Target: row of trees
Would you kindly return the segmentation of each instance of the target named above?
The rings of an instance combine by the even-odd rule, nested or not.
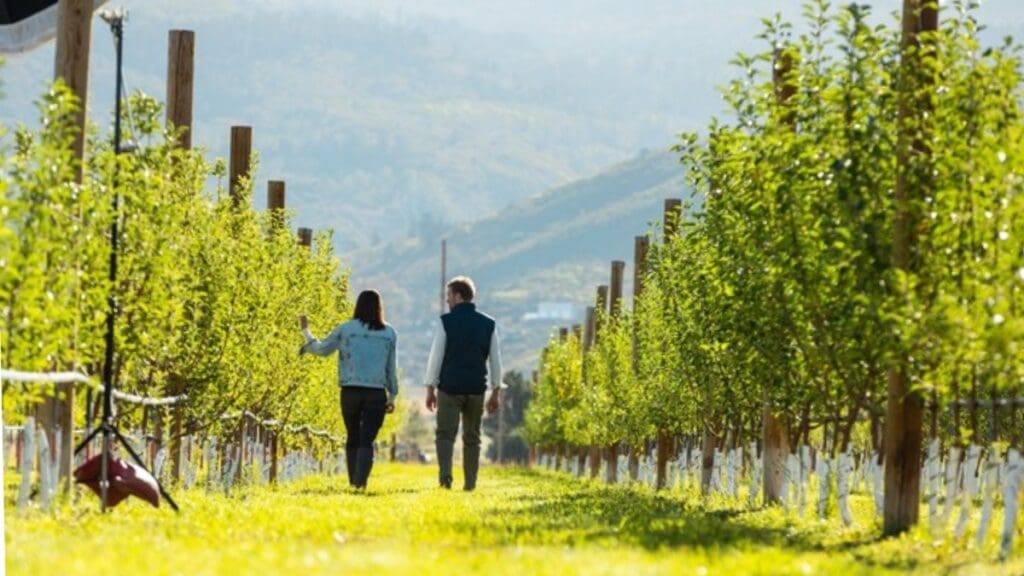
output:
[[[100,378],[108,294],[117,296],[115,383],[119,389],[152,397],[186,393],[185,432],[227,432],[216,427],[238,425],[219,417],[244,409],[264,417],[337,431],[340,425],[334,363],[299,357],[298,314],[309,313],[314,333],[324,334],[349,315],[348,280],[332,250],[329,231],[318,234],[310,245],[296,241],[291,214],[282,208],[260,213],[251,208],[253,166],[230,191],[225,184],[225,162],[208,163],[202,152],[178,145],[177,133],[164,127],[162,106],[155,100],[136,93],[130,99],[124,121],[130,128],[126,140],[139,143],[135,151],[117,155],[93,127],[82,184],[75,184],[76,160],[69,145],[74,135],[75,97],[59,83],[40,101],[41,127],[5,133],[0,164],[0,322],[4,367],[32,371],[80,370]],[[9,422],[23,418],[40,399],[40,389],[5,383],[2,406]],[[119,271],[115,286],[108,279],[112,194],[122,195]],[[85,403],[77,403],[77,423],[84,423]]]
[[[875,23],[867,7],[853,4],[833,11],[823,0],[807,3],[802,33],[777,17],[765,21],[763,53],[737,56],[738,77],[724,89],[730,119],[712,121],[704,138],[685,134],[678,148],[698,202],[684,211],[667,211],[666,224],[638,266],[642,289],[631,311],[598,312],[596,344],[573,337],[553,341],[543,355],[540,379],[528,419],[532,441],[545,445],[603,446],[677,436],[703,439],[705,447],[743,439],[760,439],[768,467],[774,450],[783,454],[812,439],[831,455],[849,449],[860,433],[864,449],[886,453],[886,532],[899,532],[916,521],[922,433],[940,436],[947,445],[1021,441],[1015,405],[987,410],[979,398],[1016,396],[1024,376],[1019,347],[1024,326],[1024,130],[1020,52],[1009,38],[1000,46],[982,47],[969,2],[956,2],[944,8],[941,24],[935,4],[906,0],[901,30]],[[765,498],[774,499],[773,473],[766,467]]]

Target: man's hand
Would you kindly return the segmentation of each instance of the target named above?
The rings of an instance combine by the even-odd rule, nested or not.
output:
[[[385,411],[386,414],[390,414],[394,412],[395,408],[395,406],[394,402],[389,400],[386,404]]]
[[[435,411],[437,407],[437,397],[433,387],[428,387],[427,389],[426,406],[427,410],[431,412]]]
[[[305,331],[308,327],[308,320],[305,314],[301,315],[300,315],[299,319],[300,329]]]
[[[492,414],[498,411],[500,406],[500,398],[498,390],[494,390],[491,394],[487,401],[486,405],[486,409],[488,414]]]

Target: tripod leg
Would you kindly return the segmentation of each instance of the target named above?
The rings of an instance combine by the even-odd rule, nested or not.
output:
[[[84,449],[88,443],[96,437],[102,430],[102,426],[95,429],[88,434],[76,447],[74,451],[76,455]]]
[[[137,464],[148,472],[148,470],[142,460],[135,452],[127,441],[116,427],[111,426],[112,431],[120,442],[125,448]],[[177,505],[165,490],[159,480],[160,479],[154,478],[161,496],[171,507],[175,512],[179,512]]]

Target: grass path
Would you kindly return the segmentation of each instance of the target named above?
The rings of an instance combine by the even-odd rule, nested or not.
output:
[[[87,503],[48,516],[37,511],[16,512],[12,505],[13,492],[8,482],[6,523],[7,575],[94,574],[115,567],[118,573],[203,575],[224,574],[507,574],[519,576],[534,574],[840,574],[1024,574],[1024,560],[1003,564],[981,562],[995,557],[994,549],[962,552],[932,541],[919,532],[899,540],[879,541],[875,526],[843,528],[838,521],[792,520],[778,510],[739,512],[724,505],[699,506],[694,497],[680,494],[655,495],[649,491],[583,483],[547,472],[484,467],[477,493],[435,489],[433,468],[408,465],[379,465],[366,494],[351,493],[340,478],[310,478],[275,489],[253,488],[227,497],[195,490],[178,494],[181,516],[133,501],[117,508],[107,519],[98,514],[91,495]],[[865,501],[857,501],[859,517],[867,518]]]

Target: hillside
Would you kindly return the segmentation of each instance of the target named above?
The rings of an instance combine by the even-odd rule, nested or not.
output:
[[[535,355],[553,326],[582,321],[579,316],[572,320],[524,320],[524,314],[535,312],[542,301],[575,303],[577,312],[592,301],[594,286],[607,282],[611,259],[621,259],[632,265],[633,238],[647,229],[650,222],[660,219],[662,200],[667,197],[687,197],[682,169],[675,157],[667,152],[645,152],[635,158],[592,177],[533,196],[474,223],[346,254],[343,260],[352,267],[354,288],[375,287],[384,293],[390,320],[402,334],[401,355],[406,375],[418,381],[428,351],[430,325],[439,308],[440,238],[448,238],[448,275],[468,274],[478,283],[481,307],[496,316],[503,329],[505,361],[509,368],[532,369]],[[627,269],[627,295],[632,271]]]

